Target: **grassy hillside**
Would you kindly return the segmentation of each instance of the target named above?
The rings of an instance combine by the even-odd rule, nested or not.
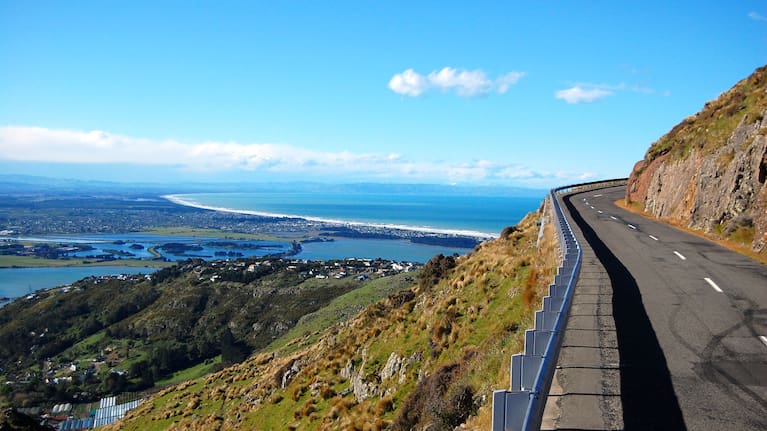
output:
[[[767,92],[763,91],[767,81],[767,66],[763,66],[755,71],[752,75],[741,81],[732,88],[713,101],[706,103],[703,109],[698,113],[685,119],[660,139],[651,145],[645,157],[646,164],[662,155],[669,153],[676,159],[683,159],[689,156],[693,147],[701,149],[704,154],[710,154],[723,145],[742,120],[749,124],[762,120],[762,116],[767,108]],[[721,162],[726,163],[727,159]]]
[[[279,258],[261,258],[211,262],[192,260],[155,272],[150,278],[139,276],[88,278],[66,287],[41,291],[0,308],[0,367],[4,381],[12,382],[0,390],[0,403],[21,407],[90,399],[103,394],[139,390],[201,376],[215,369],[241,361],[253,352],[260,351],[283,335],[301,321],[301,331],[316,331],[311,324],[311,315],[342,296],[329,311],[349,314],[408,285],[401,284],[412,272],[394,278],[383,275],[391,272],[392,262],[377,260],[368,262],[360,261],[303,262]],[[326,316],[318,320],[329,325],[340,317]]]
[[[176,430],[247,429],[265,430],[384,429],[451,429],[464,422],[472,429],[488,429],[490,422],[490,399],[493,390],[508,386],[509,356],[522,348],[524,330],[532,325],[533,310],[539,307],[541,293],[552,280],[557,262],[552,228],[548,227],[541,243],[537,245],[539,212],[529,215],[515,227],[506,229],[499,239],[481,244],[470,255],[459,258],[436,256],[424,267],[414,285],[366,308],[350,320],[335,324],[320,334],[316,328],[300,332],[239,364],[216,373],[164,390],[131,412],[122,423],[114,424],[110,429],[145,430],[172,429]]]

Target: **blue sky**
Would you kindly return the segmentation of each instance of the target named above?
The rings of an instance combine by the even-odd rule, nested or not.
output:
[[[767,4],[763,1],[709,2],[601,2],[289,1],[281,2],[99,1],[53,2],[0,0],[0,172],[119,181],[284,181],[432,183],[548,187],[582,180],[626,176],[652,142],[767,61]]]

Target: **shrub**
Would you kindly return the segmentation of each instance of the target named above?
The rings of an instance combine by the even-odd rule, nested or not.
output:
[[[501,233],[500,238],[507,238],[512,234],[517,231],[517,227],[515,226],[509,226],[505,228],[504,228]]]
[[[421,380],[406,402],[392,426],[392,430],[409,430],[432,423],[435,430],[451,430],[456,426],[461,424],[471,414],[475,411],[473,400],[473,391],[468,385],[462,384],[453,386],[461,370],[460,364],[454,363],[442,367],[433,374]]]
[[[431,287],[439,282],[439,280],[447,276],[456,265],[455,257],[451,256],[445,256],[442,254],[438,254],[427,262],[419,276],[419,285],[423,288]]]
[[[531,269],[528,273],[528,275],[524,284],[523,297],[523,301],[525,305],[528,309],[533,306],[537,295],[536,294],[539,273],[537,269]]]
[[[335,390],[331,387],[327,385],[323,385],[320,389],[319,393],[322,398],[326,400],[336,395],[336,394]]]
[[[392,411],[394,405],[393,401],[391,397],[386,397],[379,400],[376,407],[376,415],[380,417],[381,416],[390,411]]]
[[[433,419],[437,429],[451,430],[461,424],[472,414],[476,412],[473,400],[474,393],[470,386],[463,384],[451,387],[445,397],[434,397],[429,399],[426,408],[428,413]]]

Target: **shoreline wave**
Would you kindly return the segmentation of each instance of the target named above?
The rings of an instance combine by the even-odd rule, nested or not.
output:
[[[161,197],[175,204],[196,208],[231,213],[252,215],[264,217],[289,218],[345,226],[371,227],[375,228],[392,229],[416,232],[463,236],[485,240],[499,237],[498,235],[489,233],[470,230],[450,229],[443,229],[420,226],[365,222],[349,220],[323,218],[310,216],[287,214],[273,213],[251,210],[244,210],[204,205],[194,201],[186,199],[180,195],[171,194],[169,195],[162,195]]]

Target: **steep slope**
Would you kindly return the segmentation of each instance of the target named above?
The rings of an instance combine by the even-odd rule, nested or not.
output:
[[[129,413],[122,423],[113,425],[111,429],[144,430],[323,429],[451,429],[464,422],[472,429],[489,429],[491,390],[508,386],[509,354],[521,349],[525,329],[531,326],[533,312],[539,305],[541,293],[553,278],[557,257],[551,226],[547,225],[542,240],[538,242],[540,211],[529,215],[515,227],[506,229],[499,239],[481,244],[470,255],[457,258],[436,255],[423,269],[417,284],[367,308],[351,320],[328,329],[318,341],[305,347],[302,338],[276,351],[255,355],[242,363],[204,378],[164,390]]]
[[[655,216],[746,245],[758,253],[767,253],[767,186],[767,118],[767,66],[763,66],[720,96],[717,100],[707,103],[702,111],[684,120],[651,146],[643,160],[637,163],[632,172],[627,190],[627,200]]]
[[[0,390],[0,403],[17,407],[74,401],[85,392],[90,399],[109,393],[141,390],[174,378],[174,373],[199,366],[197,374],[241,361],[251,353],[261,350],[295,326],[302,318],[349,294],[356,296],[343,302],[349,307],[367,305],[393,292],[409,287],[412,266],[384,260],[351,260],[320,262],[307,262],[274,257],[229,261],[189,260],[156,272],[150,276],[89,277],[69,286],[39,291],[0,308],[0,369],[7,384]]]

